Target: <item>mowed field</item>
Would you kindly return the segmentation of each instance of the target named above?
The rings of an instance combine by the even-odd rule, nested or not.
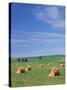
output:
[[[19,63],[16,58],[12,58],[11,61],[11,81],[12,87],[17,87],[28,86],[32,86],[47,85],[51,85],[60,84],[64,84],[65,82],[65,67],[60,67],[61,62],[62,63],[65,63],[65,56],[61,55],[55,55],[51,56],[42,56],[41,59],[38,57],[34,57],[26,58],[29,60],[26,62],[19,61]],[[48,71],[49,71],[51,67],[55,67],[55,66],[60,68],[60,75],[52,77],[48,77]],[[30,71],[23,73],[17,74],[16,71],[17,67],[22,66],[27,67],[25,66],[29,66],[27,65],[31,64],[31,71]],[[43,64],[43,68],[41,70],[39,67],[40,64]],[[53,64],[50,66],[48,66],[49,63]]]

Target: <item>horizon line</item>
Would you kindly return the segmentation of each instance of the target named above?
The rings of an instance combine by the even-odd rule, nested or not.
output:
[[[36,57],[43,56],[41,57],[46,56],[65,56],[65,54],[53,54],[49,55],[40,55],[30,56],[26,56],[22,57],[24,56],[16,57],[9,57],[12,58],[27,58]]]

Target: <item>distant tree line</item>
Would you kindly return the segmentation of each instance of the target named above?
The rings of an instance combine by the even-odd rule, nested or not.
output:
[[[42,59],[41,55],[40,57],[39,55],[39,59]]]
[[[27,62],[28,60],[28,58],[18,58],[17,61],[20,62]]]
[[[17,58],[17,61],[20,62],[28,62],[28,58]],[[40,59],[42,59],[42,56],[37,57]]]

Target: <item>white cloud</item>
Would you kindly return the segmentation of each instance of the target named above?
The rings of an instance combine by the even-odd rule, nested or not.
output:
[[[64,20],[57,20],[53,23],[53,27],[57,28],[64,27],[65,27],[65,23]]]
[[[56,7],[50,6],[52,7],[49,7],[45,9],[44,10],[47,16],[48,17],[52,19],[58,19],[59,17],[59,11],[57,7]]]
[[[36,18],[40,20],[48,23],[49,24],[50,24],[55,28],[64,28],[65,26],[65,22],[64,18],[62,14],[63,12],[61,14],[61,12],[58,6],[49,6],[45,8],[38,7],[36,8],[37,10],[33,12],[33,14]],[[42,9],[39,9],[40,8]]]

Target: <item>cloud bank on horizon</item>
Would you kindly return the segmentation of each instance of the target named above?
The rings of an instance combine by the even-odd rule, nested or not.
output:
[[[32,56],[47,55],[64,54],[64,47],[65,31],[65,8],[64,6],[44,5],[27,4],[12,4],[11,6],[12,8],[11,15],[12,13],[11,17],[12,21],[11,26],[11,56],[14,57],[25,57]]]

